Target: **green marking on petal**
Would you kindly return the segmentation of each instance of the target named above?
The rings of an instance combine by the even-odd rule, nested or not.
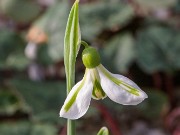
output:
[[[119,80],[120,82],[119,81],[120,85],[123,85],[129,89],[128,91],[127,89],[128,92],[137,96],[140,96],[139,91],[135,88],[122,81]],[[116,77],[116,79],[117,79],[117,78]]]
[[[92,95],[97,99],[101,99],[105,97],[106,95],[101,86],[98,80],[96,80],[95,79],[94,84]]]
[[[64,108],[67,113],[75,101],[79,92],[82,88],[85,82],[86,78],[86,73],[88,72],[86,72],[84,77],[80,85],[77,89],[75,93],[74,93],[72,97],[66,104]]]
[[[116,78],[110,74],[101,66],[100,67],[100,68],[107,78],[114,82],[115,84],[119,86],[122,85],[125,90],[130,93],[137,96],[140,96],[138,89],[137,89],[126,83]]]

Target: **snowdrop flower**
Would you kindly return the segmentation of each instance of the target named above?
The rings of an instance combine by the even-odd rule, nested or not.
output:
[[[85,65],[86,69],[85,74],[82,80],[77,83],[72,89],[68,95],[60,111],[60,117],[62,117],[70,119],[77,119],[83,116],[87,111],[89,107],[91,99],[91,97],[96,100],[103,99],[107,96],[113,101],[120,104],[127,105],[136,105],[143,101],[147,97],[146,93],[139,88],[134,82],[127,78],[121,75],[115,74],[110,73],[101,63],[100,65],[100,57],[98,53],[95,48],[90,47],[86,47],[83,52],[82,55],[83,64]]]

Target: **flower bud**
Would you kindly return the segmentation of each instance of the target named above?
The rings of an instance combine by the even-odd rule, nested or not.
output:
[[[83,64],[84,64],[86,68],[93,68],[97,67],[100,63],[100,58],[99,54],[95,48],[91,47],[88,47],[84,49],[82,53],[82,58]]]

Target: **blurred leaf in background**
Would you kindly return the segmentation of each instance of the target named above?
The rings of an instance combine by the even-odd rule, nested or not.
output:
[[[159,118],[164,117],[167,113],[169,109],[170,105],[168,102],[168,98],[166,94],[158,90],[152,90],[147,92],[148,96],[148,97],[147,101],[142,103],[135,107],[139,110],[140,114],[141,113],[147,118],[152,120],[153,121],[157,120]]]
[[[10,116],[14,114],[19,111],[20,112],[29,113],[30,111],[30,109],[19,94],[18,95],[17,91],[8,89],[6,88],[0,88],[0,115]]]
[[[148,73],[152,73],[157,71],[172,72],[176,70],[180,69],[180,60],[178,59],[180,56],[180,33],[177,31],[173,29],[167,27],[157,26],[159,25],[155,26],[151,26],[147,28],[142,30],[139,34],[137,40],[137,61],[142,70],[146,71]]]
[[[9,68],[13,69],[13,68],[21,70],[28,66],[29,60],[25,57],[24,53],[25,43],[21,36],[17,33],[11,30],[7,29],[0,29],[0,68]]]
[[[26,122],[13,122],[15,123],[11,122],[7,122],[5,123],[6,122],[0,124],[0,134],[5,135],[13,135],[11,134],[16,135],[26,135],[30,134],[28,133],[30,130],[30,128],[28,128],[32,125],[30,123]]]
[[[5,135],[57,135],[57,131],[58,132],[56,128],[51,124],[38,123],[25,121],[17,121],[15,122],[9,122],[1,123],[0,126],[0,134]]]
[[[35,1],[29,0],[0,0],[0,11],[5,15],[8,17],[9,17],[15,21],[21,23],[28,23],[35,19],[40,13],[41,12],[41,8]]]
[[[164,1],[160,0],[133,0],[136,2],[142,7],[145,9],[159,10],[157,9],[162,8],[167,8],[171,7],[175,4],[177,0],[162,0]]]
[[[33,124],[32,128],[31,132],[32,130],[31,135],[57,135],[57,128],[53,125],[49,124],[37,123],[38,124]]]
[[[112,1],[109,0],[105,1],[99,0],[99,1],[92,3],[83,4],[80,8],[80,19],[82,35],[84,39],[91,41],[95,39],[99,34],[105,30],[110,29],[115,30],[122,26],[127,24],[132,18],[134,15],[133,8],[127,4],[116,0]]]
[[[50,57],[48,50],[49,50],[49,45],[46,43],[42,44],[38,46],[37,58],[37,62],[43,65],[44,66],[46,66],[54,64],[54,60],[53,62],[51,55]]]
[[[120,72],[123,73],[127,73],[131,64],[135,61],[136,55],[136,50],[134,42],[134,38],[132,37],[131,33],[123,33],[120,35],[118,35],[112,38],[106,45],[103,49],[103,64],[104,62],[107,66],[109,65],[115,67],[115,70]],[[112,63],[114,65],[112,65],[108,63]],[[113,67],[108,67],[111,68]]]
[[[64,41],[63,43],[65,29],[66,25],[67,15],[68,17],[68,11],[67,13],[68,6],[67,2],[56,2],[55,4],[51,5],[45,13],[32,24],[32,27],[36,27],[40,29],[46,33],[48,37],[47,43],[47,46],[43,47],[41,49],[43,48],[44,51],[46,51],[46,56],[49,57],[49,61],[50,63],[60,61],[58,60],[63,60],[63,51]],[[47,61],[46,62],[47,64]]]
[[[176,13],[180,13],[180,0],[177,0],[176,4],[174,6],[174,10]]]
[[[65,84],[64,82],[55,81],[51,82],[36,82],[28,80],[19,80],[15,79],[10,82],[12,86],[13,86],[21,93],[24,98],[26,102],[32,109],[33,113],[33,117],[37,119],[38,120],[55,123],[62,122],[58,119],[59,109],[61,105],[62,107],[65,97],[66,97]],[[62,123],[64,122],[63,120]]]

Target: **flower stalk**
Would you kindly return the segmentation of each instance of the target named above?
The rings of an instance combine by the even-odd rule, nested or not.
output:
[[[71,9],[68,19],[65,33],[64,42],[64,61],[66,77],[66,81],[67,95],[68,95],[75,83],[75,65],[76,59],[79,49],[79,42],[81,41],[80,37],[81,39],[79,24],[79,0],[76,0]],[[76,131],[75,125],[75,121],[73,120],[68,119],[67,122],[67,135],[75,135]]]

